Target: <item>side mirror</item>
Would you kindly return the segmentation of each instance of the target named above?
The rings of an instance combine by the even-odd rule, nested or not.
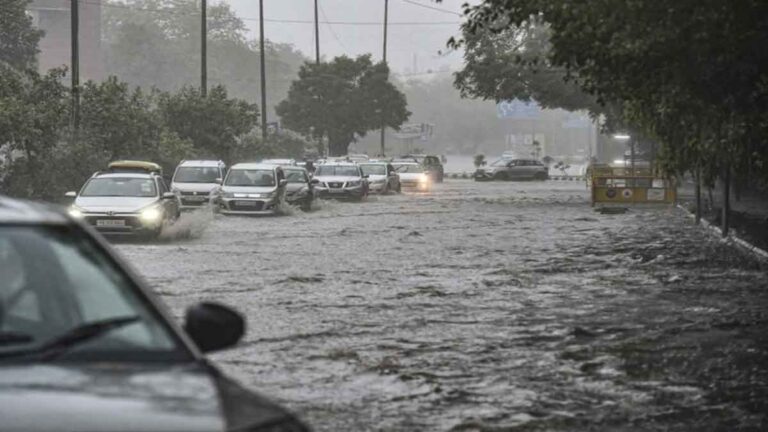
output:
[[[239,313],[225,306],[216,303],[204,302],[188,308],[185,315],[184,329],[200,350],[205,353],[220,350],[234,346],[242,337],[245,332],[245,321]]]
[[[70,192],[66,192],[65,195],[66,198],[76,198],[77,196],[77,192],[73,191],[68,191]]]
[[[220,177],[215,179],[215,183],[220,184],[224,183],[223,182],[223,178]]]
[[[164,192],[162,195],[162,199],[175,199],[176,197],[176,195],[172,192]]]
[[[310,180],[310,184],[316,185],[320,183],[321,182],[317,179],[314,178]]]
[[[362,178],[367,179],[369,178],[369,175],[363,175]]]
[[[288,181],[285,179],[283,179],[279,181],[279,187],[285,187],[287,185]]]

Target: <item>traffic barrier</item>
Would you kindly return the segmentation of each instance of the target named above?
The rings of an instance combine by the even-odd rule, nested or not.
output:
[[[591,177],[592,205],[599,204],[674,204],[677,200],[677,188],[674,179],[655,174],[649,168],[640,168],[634,169],[626,167],[594,166],[590,168]]]

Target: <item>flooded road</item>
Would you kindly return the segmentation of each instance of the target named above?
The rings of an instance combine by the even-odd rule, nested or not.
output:
[[[372,197],[365,203],[322,203],[318,211],[266,218],[185,216],[196,229],[195,238],[156,244],[122,244],[118,247],[180,317],[185,307],[201,300],[213,300],[234,306],[247,316],[249,328],[245,341],[236,349],[213,356],[227,372],[298,413],[318,431],[363,431],[598,430],[602,431],[679,430],[764,430],[768,429],[768,276],[755,260],[719,242],[675,209],[634,210],[624,215],[602,215],[591,210],[583,182],[487,183],[454,180],[438,185],[431,194]]]

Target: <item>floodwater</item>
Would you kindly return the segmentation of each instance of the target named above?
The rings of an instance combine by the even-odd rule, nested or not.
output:
[[[672,208],[638,209],[619,215],[602,215],[591,210],[584,182],[477,183],[450,179],[429,193],[373,197],[362,203],[322,202],[314,212],[290,211],[279,217],[248,218],[185,214],[191,237],[153,244],[121,244],[119,249],[149,281],[179,318],[187,305],[209,299],[234,306],[248,317],[249,332],[240,347],[212,357],[225,371],[294,411],[317,431],[523,431],[768,430],[768,279],[764,266],[695,226],[681,211]]]

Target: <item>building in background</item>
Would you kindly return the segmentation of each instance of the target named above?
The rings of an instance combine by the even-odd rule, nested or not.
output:
[[[33,25],[45,33],[39,44],[40,53],[38,60],[40,71],[46,71],[52,68],[64,66],[70,67],[71,57],[71,17],[70,0],[33,0],[27,9],[33,21]],[[79,7],[80,77],[82,82],[89,79],[96,80],[102,78],[103,71],[101,49],[101,3],[97,1],[79,1]]]

